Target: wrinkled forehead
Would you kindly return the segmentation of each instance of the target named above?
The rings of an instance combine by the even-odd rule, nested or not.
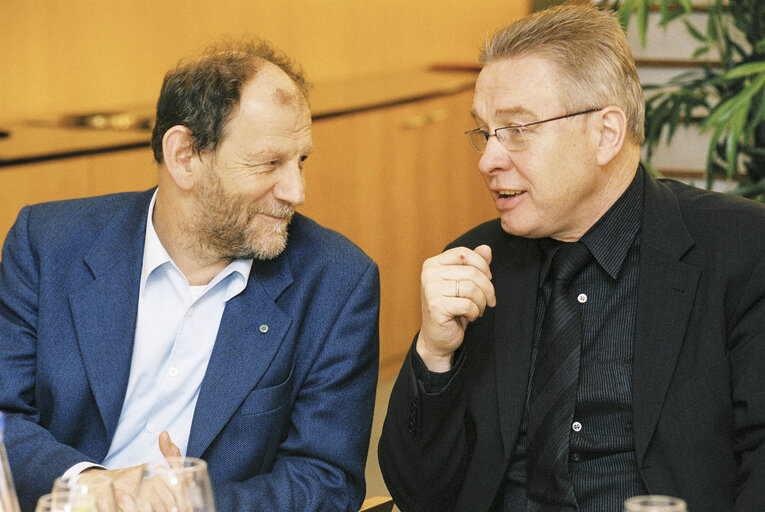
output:
[[[237,114],[241,112],[248,117],[257,116],[263,116],[270,119],[276,116],[286,116],[291,119],[300,120],[310,124],[310,110],[306,99],[298,87],[287,74],[271,63],[266,63],[256,76],[243,87]]]
[[[473,104],[473,114],[481,116],[493,116],[505,113],[515,113],[524,114],[534,112],[538,113],[557,108],[561,103],[562,80],[554,63],[540,56],[530,55],[522,57],[512,57],[494,60],[484,66],[477,79]]]
[[[253,78],[245,86],[243,91],[243,97],[245,92],[265,98],[269,98],[274,104],[281,106],[294,106],[301,109],[308,108],[308,104],[307,100],[297,85],[282,69],[270,62],[264,61]]]

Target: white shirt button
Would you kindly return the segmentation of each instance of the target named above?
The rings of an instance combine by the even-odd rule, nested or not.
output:
[[[578,302],[583,304],[587,302],[588,298],[586,294],[584,293],[580,293],[577,298]]]
[[[582,428],[582,424],[579,422],[577,421],[573,423],[572,426],[573,431],[578,432],[580,432]]]
[[[153,423],[149,423],[147,426],[147,430],[149,433],[153,433],[156,429],[156,425]]]
[[[174,366],[169,368],[168,373],[171,377],[175,377],[177,376],[179,372],[177,367]]]

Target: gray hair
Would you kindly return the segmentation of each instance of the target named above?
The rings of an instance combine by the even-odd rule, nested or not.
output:
[[[591,5],[561,5],[544,10],[513,22],[495,32],[487,41],[479,56],[480,62],[485,65],[499,59],[534,55],[546,58],[556,66],[561,77],[567,85],[560,90],[561,100],[569,111],[613,105],[620,107],[626,113],[630,138],[639,145],[644,139],[645,107],[644,98],[632,53],[623,30],[613,13],[602,11]]]

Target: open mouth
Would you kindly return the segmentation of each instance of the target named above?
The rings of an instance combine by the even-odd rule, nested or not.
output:
[[[523,191],[511,190],[501,190],[497,192],[500,199],[501,198],[511,198],[523,194]]]

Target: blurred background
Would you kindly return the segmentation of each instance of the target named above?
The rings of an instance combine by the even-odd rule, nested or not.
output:
[[[0,119],[10,120],[74,112],[151,105],[156,99],[164,73],[182,57],[194,53],[220,36],[258,36],[269,39],[302,64],[311,80],[318,82],[389,72],[444,61],[475,62],[477,49],[488,30],[530,10],[526,0],[487,0],[479,2],[452,0],[218,0],[214,1],[196,0],[1,0],[0,5],[0,37],[3,78],[0,82]]]

